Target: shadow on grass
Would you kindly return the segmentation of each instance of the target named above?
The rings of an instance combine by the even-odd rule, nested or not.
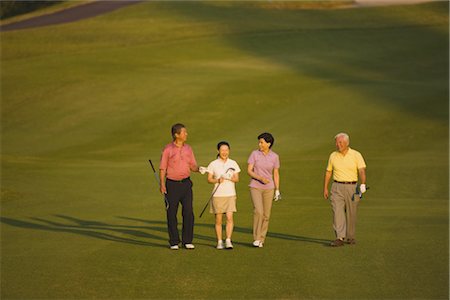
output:
[[[116,224],[110,224],[102,222],[81,219],[64,215],[53,215],[57,218],[64,221],[58,221],[39,218],[30,218],[31,221],[20,220],[4,217],[0,218],[1,223],[11,226],[29,229],[56,232],[62,232],[80,235],[98,239],[117,242],[143,246],[158,247],[166,248],[168,244],[167,239],[167,229],[165,221],[148,220],[122,216],[116,217],[119,219],[147,224],[143,226]],[[269,232],[268,237],[287,240],[314,243],[328,245],[329,240],[273,232]],[[216,239],[213,235],[209,236],[198,234],[193,236],[197,240],[196,244],[205,245],[209,246],[215,243]],[[248,228],[234,226],[234,231],[249,235],[249,241],[252,241],[252,230]],[[204,227],[213,228],[213,224],[197,223],[195,227]],[[235,244],[250,247],[252,247],[251,243],[238,242],[234,241]],[[201,241],[208,242],[203,244]]]
[[[63,232],[80,235],[105,240],[136,245],[158,247],[167,247],[167,243],[163,243],[159,244],[154,242],[139,240],[142,239],[152,239],[162,241],[166,241],[166,239],[156,235],[143,231],[143,229],[162,232],[166,232],[167,231],[165,227],[155,226],[141,227],[125,225],[110,224],[94,221],[83,220],[63,215],[56,215],[54,216],[71,222],[71,224],[43,219],[41,218],[31,218],[32,221],[26,221],[3,217],[0,218],[2,224],[6,224],[11,226],[30,229],[57,232]]]
[[[320,244],[328,246],[330,241],[325,239],[314,238],[302,236],[286,234],[282,233],[272,232],[268,231],[267,237],[287,240],[296,241],[307,242]],[[238,232],[250,235],[249,240],[250,242],[252,239],[253,232],[251,228],[249,228],[234,226],[234,232]],[[150,221],[136,218],[124,217],[117,217],[122,219],[152,224],[155,222],[159,222],[166,225],[166,222],[154,221]],[[195,238],[201,239],[205,240],[216,241],[215,237],[206,236],[195,234]],[[205,223],[196,223],[195,226],[198,227],[207,227],[213,229],[214,225]],[[252,247],[251,243],[241,243],[233,241],[233,243],[247,246]]]

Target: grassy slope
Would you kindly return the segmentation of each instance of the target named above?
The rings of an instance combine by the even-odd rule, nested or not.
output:
[[[94,297],[299,298],[310,297],[391,298],[448,298],[448,4],[440,3],[401,7],[320,11],[265,9],[257,4],[210,3],[144,3],[98,18],[51,28],[2,33],[2,298],[32,297]],[[148,158],[158,159],[162,146],[169,141],[170,125],[179,121],[186,123],[198,161],[205,165],[215,156],[215,144],[224,138],[232,143],[232,157],[244,167],[249,152],[256,147],[256,136],[267,129],[277,137],[275,149],[282,158],[282,190],[285,200],[275,205],[266,249],[251,249],[251,207],[244,174],[238,187],[239,201],[234,252],[216,252],[211,216],[197,219],[195,252],[169,252],[166,247],[166,230],[161,200],[146,162]],[[350,132],[353,146],[367,157],[370,191],[360,208],[357,246],[332,249],[323,246],[332,236],[330,205],[321,199],[323,169],[333,145],[332,136],[340,131]],[[199,175],[194,175],[196,212],[200,211],[211,189]]]
[[[92,0],[78,0],[76,1],[66,1],[61,3],[57,3],[52,5],[48,7],[41,8],[37,10],[30,12],[9,17],[0,21],[0,24],[3,25],[9,24],[39,16],[41,16],[57,12],[65,9],[84,4]]]

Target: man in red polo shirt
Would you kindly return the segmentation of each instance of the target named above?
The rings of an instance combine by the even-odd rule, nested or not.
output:
[[[170,248],[174,250],[179,249],[180,240],[178,230],[178,224],[177,215],[179,202],[182,206],[183,225],[182,230],[182,243],[186,249],[195,249],[192,243],[193,237],[194,218],[193,209],[193,201],[192,182],[190,179],[190,172],[199,172],[199,168],[196,161],[192,148],[185,143],[187,139],[188,134],[184,125],[179,123],[172,126],[172,132],[173,142],[165,146],[162,153],[160,164],[160,189],[161,193],[165,194],[168,202],[167,219]],[[205,168],[200,167],[203,175]]]

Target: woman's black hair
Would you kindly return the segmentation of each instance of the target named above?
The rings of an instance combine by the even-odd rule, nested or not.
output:
[[[274,144],[274,140],[273,136],[269,133],[265,132],[266,133],[263,133],[258,136],[258,140],[262,138],[263,139],[264,139],[266,143],[270,143],[269,150]]]
[[[218,143],[217,146],[217,150],[219,151],[221,146],[225,145],[228,146],[229,150],[230,148],[230,147],[229,143],[225,141],[222,141]],[[217,154],[217,158],[221,155]]]

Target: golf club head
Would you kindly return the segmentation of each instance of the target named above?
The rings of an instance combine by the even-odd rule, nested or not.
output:
[[[236,168],[228,168],[226,172],[224,173],[230,173],[232,176],[236,170],[234,169]]]
[[[361,185],[357,185],[356,188],[356,190],[352,197],[352,201],[354,201],[354,196],[357,195],[358,195],[361,200],[363,197],[363,193],[361,193],[360,186]],[[369,186],[366,186],[366,192],[369,188]]]
[[[228,168],[225,173],[225,174],[230,173],[232,176],[234,174],[235,170],[235,168]]]
[[[165,193],[164,195],[165,209],[168,210],[169,208],[169,202]]]

